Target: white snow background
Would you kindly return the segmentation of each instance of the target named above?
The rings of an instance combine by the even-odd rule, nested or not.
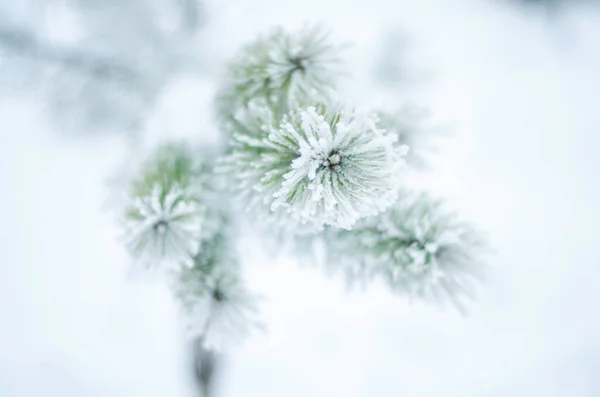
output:
[[[378,289],[347,294],[341,282],[291,260],[265,261],[259,253],[247,252],[246,269],[251,287],[265,295],[262,314],[269,330],[248,339],[240,349],[229,355],[219,382],[219,397],[341,396],[368,397],[493,397],[497,396],[600,397],[600,237],[597,230],[600,223],[600,12],[581,8],[551,19],[485,0],[359,1],[307,0],[303,1],[233,0],[214,8],[204,34],[207,70],[218,71],[239,45],[275,24],[299,26],[306,21],[323,21],[341,39],[357,43],[348,53],[352,70],[366,72],[384,32],[399,31],[408,34],[411,59],[417,73],[428,74],[426,83],[412,85],[410,90],[433,109],[436,119],[456,123],[453,136],[446,138],[430,172],[417,182],[448,199],[463,215],[487,231],[494,250],[489,279],[465,318],[454,311],[413,304]],[[113,135],[75,138],[58,134],[42,114],[36,101],[18,98],[0,100],[0,396],[121,397],[192,396],[186,352],[179,327],[177,309],[165,287],[157,280],[135,280],[128,276],[128,258],[118,241],[112,215],[103,208],[109,192],[105,181],[129,156],[125,140]],[[171,126],[174,135],[212,134],[206,116],[215,82],[182,80],[168,92],[156,116],[158,126]],[[347,93],[361,98],[365,79],[348,80]],[[364,103],[390,100],[390,92],[383,97],[362,96]]]

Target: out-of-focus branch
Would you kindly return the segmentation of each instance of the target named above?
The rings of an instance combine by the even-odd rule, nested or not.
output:
[[[525,6],[538,7],[542,7],[546,9],[550,12],[554,13],[562,11],[572,6],[591,5],[596,5],[600,4],[600,0],[514,0]]]
[[[48,43],[44,43],[40,41],[31,34],[25,31],[15,30],[0,27],[0,45],[18,54],[19,55],[57,64],[72,71],[86,74],[94,78],[116,83],[135,86],[139,84],[139,76],[134,70],[124,65],[119,64],[111,59],[104,58],[77,50],[68,48],[61,48]]]
[[[183,30],[187,33],[193,33],[197,31],[201,24],[203,18],[201,14],[202,10],[198,0],[179,0],[180,5],[181,9],[181,22]]]
[[[198,337],[194,342],[194,373],[198,386],[201,391],[201,397],[212,397],[212,393],[214,382],[215,371],[217,366],[218,357],[214,351],[206,349],[203,345],[202,337]]]

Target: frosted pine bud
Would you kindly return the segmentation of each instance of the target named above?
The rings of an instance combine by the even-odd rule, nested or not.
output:
[[[264,99],[279,116],[297,106],[323,99],[330,94],[340,73],[339,68],[339,47],[330,43],[328,33],[318,26],[310,26],[295,32],[287,32],[281,28],[277,28],[242,49],[239,56],[231,63],[227,79],[219,97],[219,107],[222,115],[230,115],[237,109],[246,105],[252,99]]]
[[[182,269],[177,288],[177,295],[181,301],[186,313],[187,330],[192,337],[201,337],[205,347],[209,349],[222,350],[238,343],[254,329],[261,326],[257,318],[258,308],[258,297],[247,290],[238,275],[231,270],[220,269],[212,274],[207,274],[198,267],[188,269]]]
[[[157,185],[149,195],[135,198],[129,208],[126,215],[126,246],[135,257],[146,264],[154,264],[162,261],[174,263],[186,263],[191,264],[190,260],[197,250],[201,227],[201,223],[203,210],[199,203],[187,197],[183,190],[175,186],[165,192],[161,186]]]
[[[295,159],[286,166],[286,173],[282,175],[281,185],[274,195],[273,208],[284,207],[295,218],[304,223],[314,223],[318,225],[330,225],[350,229],[359,218],[375,214],[387,208],[396,200],[400,181],[399,177],[404,165],[403,157],[408,148],[396,145],[395,138],[377,127],[373,118],[349,108],[330,111],[324,107],[310,107],[292,115],[278,130],[271,133],[267,139],[283,147]]]
[[[182,145],[168,145],[159,148],[142,166],[139,175],[131,181],[127,195],[128,199],[123,217],[124,238],[127,249],[142,265],[153,267],[158,264],[173,266],[184,264],[191,265],[193,256],[197,253],[202,231],[202,226],[206,211],[204,201],[207,190],[207,166],[197,159],[193,158],[192,153]]]
[[[389,210],[377,216],[364,219],[351,231],[328,231],[328,261],[336,266],[350,277],[382,279],[392,291],[427,300],[440,301],[450,299],[457,307],[461,308],[461,296],[465,295],[470,296],[473,282],[481,277],[482,269],[479,256],[484,246],[482,239],[470,225],[457,220],[454,214],[444,212],[441,202],[432,199],[426,195],[409,195],[401,200]]]
[[[355,221],[365,216],[373,215],[387,208],[396,200],[404,164],[402,157],[407,151],[406,147],[397,145],[394,137],[379,129],[375,123],[375,119],[352,108],[341,108],[329,109],[324,105],[297,110],[286,116],[280,124],[264,125],[255,137],[240,133],[234,136],[233,149],[226,159],[230,171],[237,180],[241,191],[246,197],[254,197],[253,202],[268,205],[273,213],[279,213],[282,209],[301,224],[311,224],[319,228],[325,224],[350,229]]]

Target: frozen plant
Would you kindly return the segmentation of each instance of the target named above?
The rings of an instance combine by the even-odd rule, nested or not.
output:
[[[252,100],[261,99],[267,102],[279,116],[298,106],[310,104],[317,98],[326,98],[334,92],[340,72],[339,47],[330,42],[329,33],[319,25],[311,25],[294,32],[288,32],[281,28],[275,28],[268,34],[249,44],[240,50],[239,55],[229,64],[229,72],[218,99],[220,112],[223,117],[230,117],[238,108],[246,106]]]
[[[281,147],[280,151],[289,150],[294,158],[282,178],[281,186],[274,195],[275,199],[273,205],[287,208],[292,217],[305,223],[312,222],[320,226],[324,224],[350,229],[359,218],[375,214],[387,208],[395,201],[400,184],[400,176],[404,166],[403,156],[409,149],[405,146],[397,146],[395,137],[377,128],[374,118],[353,109],[343,108],[331,110],[324,106],[306,108],[290,116],[278,130],[270,134],[268,139]]]
[[[160,185],[155,185],[149,194],[133,198],[131,203],[126,213],[126,243],[128,248],[137,259],[146,264],[151,265],[160,261],[170,262],[176,265],[180,263],[192,264],[188,259],[196,252],[201,229],[203,208],[196,200],[179,187],[173,185],[169,190]]]
[[[205,161],[182,144],[170,144],[161,147],[146,160],[141,169],[140,175],[136,175],[129,184],[123,219],[126,246],[136,259],[146,266],[154,266],[162,262],[177,266],[183,263],[191,264],[190,257],[196,253],[206,209],[207,194],[210,189],[207,176],[208,166]]]
[[[163,145],[142,167],[130,185],[128,206],[124,212],[129,251],[137,258],[175,265],[169,273],[174,294],[181,304],[190,336],[196,341],[198,380],[206,396],[218,351],[234,344],[259,326],[257,298],[243,283],[243,257],[237,253],[237,236],[250,232],[248,225],[256,222],[266,226],[251,231],[267,242],[274,236],[278,244],[294,246],[299,260],[312,261],[307,248],[322,245],[325,269],[366,285],[382,281],[391,291],[416,299],[441,302],[449,300],[462,309],[463,296],[469,296],[473,282],[483,274],[478,256],[485,245],[476,230],[445,211],[440,201],[423,194],[409,193],[403,178],[406,167],[419,168],[427,163],[421,119],[414,112],[370,113],[339,99],[336,90],[340,67],[339,47],[329,42],[329,34],[318,26],[290,33],[280,28],[244,47],[230,65],[216,99],[219,125],[228,145],[212,155],[188,145]]]
[[[176,290],[177,296],[181,300],[187,315],[188,332],[193,336],[201,335],[204,348],[222,350],[238,343],[255,328],[261,327],[258,318],[258,297],[246,289],[235,269],[224,272],[220,271],[213,274],[205,274],[199,267],[181,270],[178,286]]]
[[[458,219],[457,215],[446,210],[440,200],[435,200],[426,194],[404,193],[399,201],[387,211],[377,216],[364,219],[351,231],[328,231],[327,236],[328,250],[326,262],[329,266],[341,271],[353,281],[358,279],[370,281],[376,279],[382,281],[395,293],[441,303],[450,300],[461,310],[463,306],[462,298],[472,296],[474,282],[483,277],[483,271],[477,259],[485,245],[480,233],[471,225]]]
[[[279,206],[286,209],[291,219],[303,224],[310,223],[316,226],[331,225],[348,229],[360,218],[378,213],[395,202],[401,183],[401,176],[405,163],[403,159],[409,147],[396,144],[396,136],[388,134],[377,126],[375,117],[347,106],[319,104],[291,112],[283,117],[279,123],[264,124],[250,134],[235,134],[231,153],[228,158],[231,169],[241,171],[233,174],[243,193],[250,196],[256,194],[275,211]]]

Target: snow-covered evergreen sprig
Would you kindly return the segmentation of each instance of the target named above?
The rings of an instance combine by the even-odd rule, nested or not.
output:
[[[192,337],[200,337],[205,348],[209,349],[224,350],[238,343],[254,329],[262,327],[258,317],[258,296],[249,291],[243,283],[239,271],[236,260],[231,254],[231,247],[227,245],[220,234],[210,244],[214,245],[207,251],[202,251],[202,260],[197,261],[193,268],[182,268],[176,281],[175,292],[181,303],[186,315],[187,330]]]
[[[201,221],[204,210],[200,203],[186,195],[185,191],[176,186],[172,186],[170,190],[165,190],[163,186],[156,185],[149,195],[134,198],[126,214],[126,244],[131,253],[141,262],[149,266],[162,262],[174,265],[181,263],[191,264],[190,259],[197,250],[197,245],[201,229]]]
[[[126,194],[127,200],[123,216],[124,238],[126,246],[134,258],[144,266],[154,267],[160,264],[171,267],[186,264],[191,265],[193,256],[197,253],[203,223],[206,213],[205,197],[209,190],[210,168],[208,164],[182,144],[168,144],[158,148],[144,163],[139,174],[131,180]]]
[[[377,126],[375,117],[347,106],[319,105],[296,110],[284,117],[279,125],[264,125],[257,137],[239,134],[234,137],[233,149],[226,161],[240,172],[236,176],[244,194],[256,195],[274,211],[281,207],[301,224],[311,224],[316,226],[331,225],[343,228],[351,228],[358,219],[383,211],[395,202],[399,188],[407,147],[397,145],[395,135],[387,134]]]
[[[227,119],[238,109],[247,105],[251,100],[262,99],[266,101],[279,117],[290,110],[329,97],[333,92],[340,74],[340,62],[339,53],[340,47],[330,42],[329,33],[319,25],[311,25],[291,33],[281,28],[275,28],[270,33],[247,45],[230,64],[228,74],[218,99],[219,114]]]
[[[461,298],[471,296],[474,281],[481,279],[483,272],[481,260],[484,244],[480,234],[469,224],[458,220],[455,214],[445,211],[442,201],[433,199],[425,194],[407,194],[391,208],[377,216],[363,219],[350,231],[328,229],[326,234],[327,254],[326,261],[328,265],[344,272],[350,281],[380,279],[394,292],[430,301],[442,303],[447,300],[452,301],[458,308],[462,308]]]
[[[420,113],[413,108],[402,108],[400,112],[373,114],[339,102],[335,91],[340,74],[339,47],[330,43],[328,34],[317,25],[291,33],[279,28],[245,47],[231,64],[223,86],[217,96],[220,126],[229,140],[229,146],[215,165],[216,152],[209,155],[184,144],[162,146],[152,155],[129,185],[127,206],[123,212],[127,247],[135,258],[147,265],[160,263],[175,264],[174,271],[168,272],[172,287],[184,310],[189,333],[205,349],[223,349],[237,342],[260,323],[257,319],[257,297],[244,286],[235,240],[242,223],[230,206],[228,192],[237,192],[243,208],[251,210],[281,242],[288,243],[301,251],[320,245],[323,259],[330,271],[342,271],[351,281],[381,281],[396,293],[439,302],[451,300],[460,308],[463,296],[471,293],[472,281],[481,276],[479,256],[483,243],[478,232],[443,209],[442,203],[428,196],[402,192],[405,163],[418,168],[427,164],[426,142]]]

